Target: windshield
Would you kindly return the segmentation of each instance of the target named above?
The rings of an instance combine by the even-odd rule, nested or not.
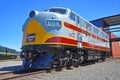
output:
[[[48,11],[57,13],[61,14],[65,14],[66,13],[66,9],[62,9],[55,8],[51,9]]]

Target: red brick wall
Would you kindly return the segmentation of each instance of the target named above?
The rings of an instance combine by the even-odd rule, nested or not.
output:
[[[118,42],[112,42],[112,52],[113,58],[120,58],[120,43]],[[113,34],[111,34],[111,38],[115,38],[117,37]]]

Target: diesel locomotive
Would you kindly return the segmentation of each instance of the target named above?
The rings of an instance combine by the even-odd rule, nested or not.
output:
[[[72,66],[78,67],[79,65],[80,64],[85,61],[96,60],[105,60],[105,56],[107,53],[108,55],[110,51],[109,42],[109,35],[98,28],[83,18],[73,11],[67,8],[59,7],[53,7],[44,11],[38,12],[40,11],[33,10],[29,13],[29,17],[28,18],[25,22],[22,28],[23,33],[22,50],[21,57],[23,61],[22,67],[26,69],[31,68],[42,68],[46,69],[47,68],[51,68],[55,66],[58,67],[65,66],[69,66],[74,65]]]

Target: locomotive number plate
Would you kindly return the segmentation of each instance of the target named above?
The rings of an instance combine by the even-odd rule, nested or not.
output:
[[[30,42],[34,42],[35,40],[36,35],[34,34],[28,34],[27,36],[27,40],[25,41]]]

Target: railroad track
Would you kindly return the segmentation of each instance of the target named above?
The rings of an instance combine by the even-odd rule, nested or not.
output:
[[[24,77],[26,77],[26,78],[34,75],[41,74],[39,75],[43,76],[47,73],[53,73],[57,71],[60,71],[68,69],[68,71],[70,69],[74,69],[72,68],[74,67],[70,68],[69,69],[65,67],[62,67],[62,69],[56,68],[58,69],[54,68],[49,70],[41,70],[35,71],[37,70],[33,71],[31,71],[25,72],[27,71],[23,72],[25,71],[19,72],[20,71],[12,72],[0,73],[0,80],[23,80]],[[45,74],[44,75],[44,73],[45,73]]]
[[[62,71],[58,69],[60,68],[55,68],[57,67],[54,68],[45,70],[41,69],[43,70],[38,69],[34,70],[36,69],[32,70],[22,70],[11,72],[0,73],[0,80],[25,80],[22,78],[26,77],[26,78],[34,75],[41,74],[39,75],[43,76],[47,73],[51,73],[52,72],[53,73],[57,71]],[[63,66],[62,69],[62,70],[67,68]],[[45,73],[45,74],[44,75],[44,73]]]
[[[22,70],[11,72],[0,73],[0,80],[18,80],[22,79],[23,80],[22,78],[32,76],[30,75],[41,74],[39,75],[43,76],[43,73],[49,72],[53,71],[51,72],[56,71],[60,71],[55,69],[57,68],[52,68],[54,69],[46,70],[42,70],[38,69],[34,70]],[[84,63],[80,66],[86,66],[92,64],[94,64],[94,62],[87,62],[89,63]],[[64,69],[67,67],[63,66],[62,69],[64,68]],[[112,59],[108,60],[106,61],[112,61],[110,60]],[[72,65],[71,67],[73,68]]]
[[[49,69],[34,69],[22,70],[11,72],[0,73],[0,80],[25,80],[22,78],[27,77],[33,76],[39,74],[42,76],[43,76],[47,73],[56,72],[54,71],[58,71],[60,70],[56,70],[56,66],[55,68]],[[61,67],[64,68],[66,67]],[[45,74],[44,75],[44,73],[45,73]]]
[[[41,74],[46,72],[46,70],[40,70],[36,71],[37,70],[33,71],[26,71],[28,72],[24,71],[26,72],[22,71],[18,71],[12,72],[0,73],[0,80],[19,80],[19,78],[21,78],[33,75],[37,74]]]

